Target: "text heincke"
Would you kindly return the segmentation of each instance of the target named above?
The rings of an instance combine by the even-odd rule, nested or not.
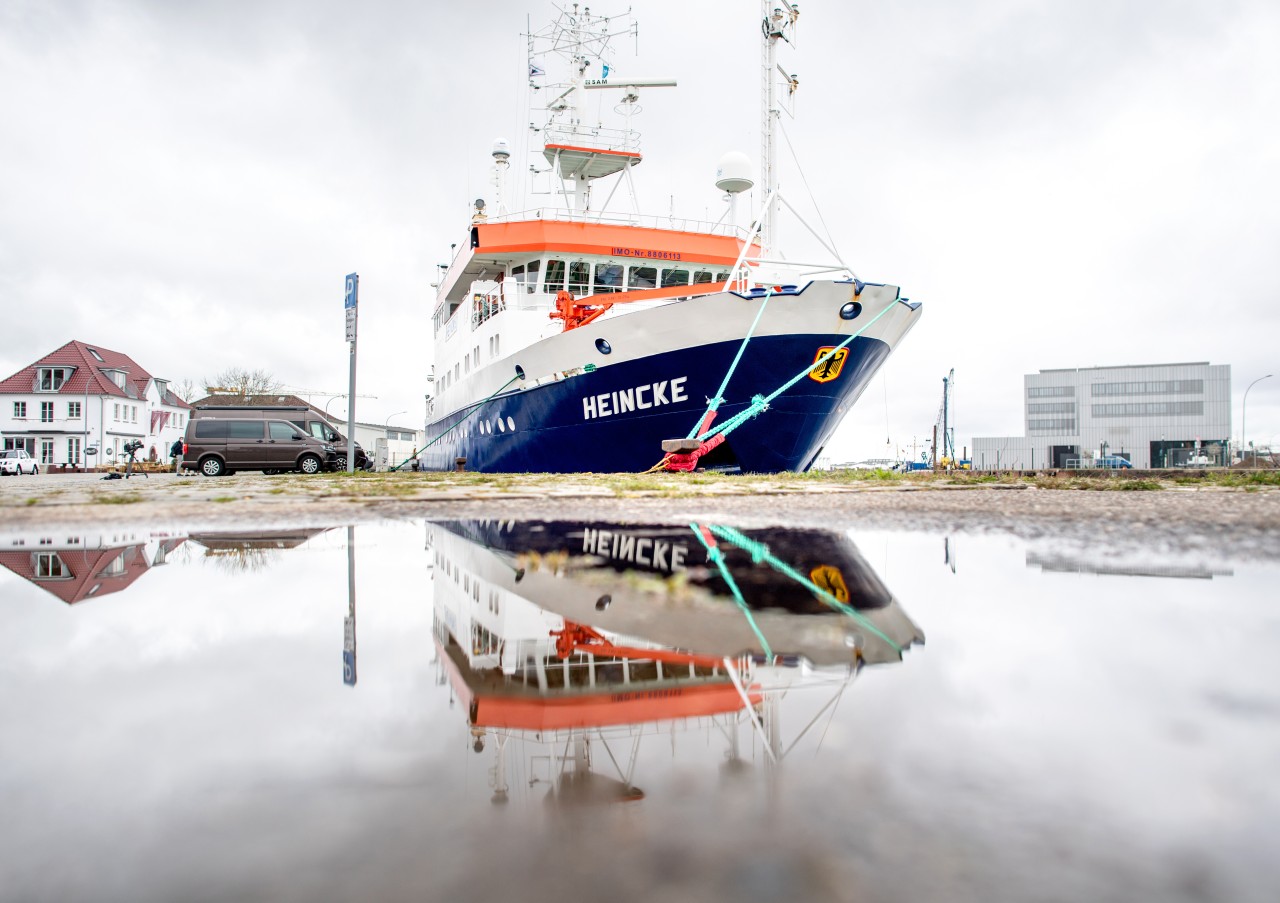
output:
[[[685,387],[687,375],[669,380],[663,380],[635,387],[587,396],[583,400],[583,420],[600,418],[682,402],[688,399]]]

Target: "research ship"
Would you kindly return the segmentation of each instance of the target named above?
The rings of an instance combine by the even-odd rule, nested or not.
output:
[[[702,468],[744,472],[807,471],[870,380],[922,313],[895,285],[863,281],[840,257],[831,240],[806,226],[823,251],[802,261],[777,248],[777,220],[783,209],[796,212],[781,190],[777,146],[781,114],[793,100],[799,81],[778,65],[779,45],[795,44],[800,11],[786,0],[761,5],[761,151],[758,204],[754,202],[757,179],[747,155],[732,150],[720,157],[714,185],[728,203],[719,222],[623,211],[619,196],[636,198],[635,171],[644,158],[635,119],[640,95],[676,87],[673,78],[619,76],[611,65],[613,40],[637,33],[631,16],[599,16],[576,4],[564,8],[549,26],[527,35],[531,119],[540,112],[543,125],[530,124],[531,173],[518,172],[520,184],[543,179],[563,203],[534,207],[508,201],[512,147],[503,139],[493,145],[493,202],[478,198],[435,288],[433,385],[420,464],[427,469],[491,472],[629,472]],[[599,111],[612,106],[621,122],[607,125]]]

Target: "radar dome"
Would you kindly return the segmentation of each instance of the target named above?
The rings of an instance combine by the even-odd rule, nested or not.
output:
[[[729,151],[722,156],[717,166],[715,184],[717,188],[730,194],[737,194],[751,189],[754,185],[750,160],[744,153],[736,151]]]
[[[497,159],[504,160],[510,158],[510,150],[508,140],[499,137],[494,143],[491,155]]]

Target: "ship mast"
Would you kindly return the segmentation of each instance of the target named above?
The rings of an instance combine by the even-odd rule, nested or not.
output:
[[[775,252],[777,238],[775,222],[779,179],[777,155],[776,134],[782,109],[779,102],[777,73],[781,71],[792,92],[795,86],[795,79],[781,70],[777,61],[777,41],[782,40],[793,43],[796,22],[799,15],[798,6],[786,0],[762,0],[762,56],[761,69],[762,91],[761,122],[761,172],[767,207],[761,213],[760,242],[766,252]]]

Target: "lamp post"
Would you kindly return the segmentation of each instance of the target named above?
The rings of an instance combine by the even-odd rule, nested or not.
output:
[[[1246,388],[1242,402],[1242,422],[1241,445],[1241,454],[1243,459],[1245,447],[1247,440],[1246,426],[1247,406],[1247,397],[1250,389],[1259,382],[1272,376],[1272,374],[1268,374],[1256,379]],[[1256,454],[1252,463],[1256,466]]]
[[[384,425],[384,430],[387,434],[388,450],[389,457],[392,457],[389,446],[390,439],[389,430],[390,420],[396,416],[408,412],[406,411],[400,411],[388,416]]]
[[[345,395],[340,394],[331,397],[327,400],[324,409],[325,415],[327,419],[328,416],[328,408],[332,401],[341,398],[345,397]]]

